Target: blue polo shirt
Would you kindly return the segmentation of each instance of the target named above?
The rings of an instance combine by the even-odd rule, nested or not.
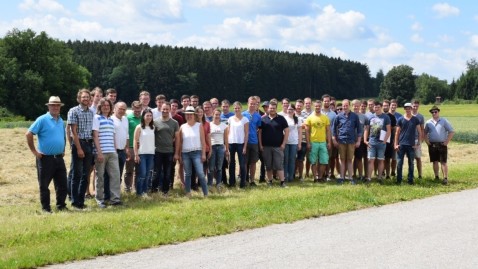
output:
[[[65,128],[64,123],[61,117],[58,117],[58,120],[54,119],[48,111],[47,113],[37,118],[34,123],[30,126],[29,131],[33,134],[38,136],[38,150],[42,153],[46,155],[55,155],[64,153],[66,140],[65,139]]]
[[[243,112],[241,114],[249,120],[249,131],[248,144],[258,144],[258,129],[261,125],[262,119],[259,113],[255,111],[251,116],[251,113],[247,110]]]

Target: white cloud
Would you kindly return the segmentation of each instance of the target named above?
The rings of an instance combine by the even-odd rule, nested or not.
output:
[[[168,22],[171,20],[177,21],[182,19],[182,9],[181,0],[163,0],[155,1],[143,0],[139,1],[129,0],[81,0],[78,10],[82,15],[93,19],[100,22],[118,26],[131,25],[143,22],[151,21],[155,20],[155,25],[159,22],[163,23]]]
[[[24,0],[23,2],[19,4],[19,8],[22,10],[27,11],[32,11],[38,13],[68,13],[68,11],[59,3],[53,0]]]
[[[318,42],[324,42],[336,40],[346,40],[361,39],[369,37],[373,35],[371,30],[364,24],[365,16],[359,12],[351,11],[343,13],[339,13],[331,6],[327,6],[317,16],[295,16],[273,15],[258,15],[253,20],[243,19],[239,17],[226,18],[221,25],[209,27],[208,31],[218,36],[225,36],[231,38],[267,38],[288,40],[293,41]]]
[[[456,7],[452,6],[447,3],[436,3],[432,8],[432,9],[436,14],[438,18],[442,18],[450,16],[456,16],[460,14],[460,10]]]
[[[366,58],[371,59],[382,58],[387,59],[400,57],[404,55],[406,51],[405,47],[401,44],[396,42],[392,43],[391,43],[385,47],[379,48],[372,48],[368,50],[366,54]]]
[[[412,30],[415,31],[420,31],[424,28],[422,26],[419,22],[415,22],[411,27]]]
[[[412,42],[416,43],[420,43],[424,42],[424,39],[419,35],[421,34],[416,33],[412,35],[410,39]]]
[[[478,49],[478,35],[472,35],[470,38],[471,44],[473,47],[477,47]]]
[[[348,59],[349,57],[346,52],[343,51],[337,48],[333,47],[330,51],[330,56],[343,59]]]
[[[444,35],[439,35],[438,37],[441,42],[445,43],[449,43],[454,42],[454,38],[453,37],[446,34],[442,34]]]

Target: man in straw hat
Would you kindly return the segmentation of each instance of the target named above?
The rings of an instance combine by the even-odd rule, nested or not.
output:
[[[58,96],[51,96],[46,104],[48,108],[48,113],[38,117],[30,127],[26,133],[27,144],[36,158],[36,163],[38,174],[38,178],[40,193],[40,200],[43,212],[52,213],[50,205],[50,198],[49,185],[52,179],[55,185],[56,197],[56,208],[61,211],[66,209],[67,183],[66,166],[63,158],[65,149],[66,138],[64,124],[60,114],[60,110],[63,104]],[[38,136],[38,147],[34,146],[34,135]]]

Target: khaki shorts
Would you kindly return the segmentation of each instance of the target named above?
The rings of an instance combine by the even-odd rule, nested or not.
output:
[[[344,159],[349,161],[353,160],[355,148],[355,144],[339,144],[338,148],[340,159]]]

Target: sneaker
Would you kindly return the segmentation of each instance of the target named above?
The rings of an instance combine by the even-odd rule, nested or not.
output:
[[[286,181],[282,181],[280,184],[280,187],[283,188],[288,188],[288,187],[285,182]]]
[[[273,183],[271,179],[270,181],[267,182],[267,185],[271,187]]]
[[[408,185],[415,185],[414,181],[408,181]]]
[[[253,181],[249,183],[249,186],[251,187],[255,187],[258,185]]]
[[[386,176],[385,180],[386,179],[391,179],[390,176]]]
[[[439,176],[435,176],[435,181],[439,181]]]
[[[72,207],[77,210],[81,210],[86,209],[86,205],[83,204],[83,205],[72,204]]]
[[[378,178],[377,180],[380,185],[384,185],[382,184],[384,183],[382,178]]]
[[[344,183],[344,179],[340,178],[338,180],[337,178],[337,183],[338,185],[342,185]]]
[[[120,201],[118,201],[110,203],[111,206],[120,206],[124,204]]]
[[[103,209],[107,208],[107,205],[104,203],[100,203],[98,204],[99,208]]]
[[[144,193],[139,196],[144,200],[149,200],[152,198],[146,193]]]
[[[422,176],[420,174],[418,177],[418,180],[421,180],[422,178]]]
[[[354,179],[351,179],[350,182],[351,185],[356,185],[356,183]]]
[[[299,179],[300,182],[304,182],[304,178],[302,177],[300,178]]]
[[[57,210],[60,211],[69,211],[69,209],[65,206],[60,206],[62,207],[58,207]]]
[[[442,182],[443,185],[447,185],[448,183],[448,179],[446,178],[444,178]]]
[[[392,172],[391,175],[393,177],[397,176],[396,175],[395,172]]]
[[[130,187],[126,187],[125,190],[126,193],[130,193],[132,190],[132,188]]]
[[[332,180],[337,178],[335,176],[334,174],[333,174],[331,174],[328,178]]]
[[[367,178],[363,180],[365,181],[363,182],[367,185],[370,185],[371,183],[371,178]]]
[[[52,214],[53,213],[51,209],[52,208],[43,208],[42,211],[42,213],[48,214]]]

